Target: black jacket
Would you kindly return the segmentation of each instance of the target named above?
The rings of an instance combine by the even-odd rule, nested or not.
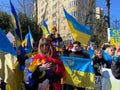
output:
[[[120,59],[119,57],[117,61],[114,60],[113,59],[111,68],[113,76],[117,79],[120,79]]]
[[[96,57],[92,59],[93,61],[93,66],[95,73],[96,76],[101,76],[101,72],[102,68],[107,68],[108,66],[108,65],[104,58],[101,58],[101,59],[97,57]]]
[[[83,50],[77,51],[70,51],[72,50],[68,51],[66,49],[63,53],[64,56],[76,57],[85,58],[90,58],[89,55],[90,54],[86,54],[88,53],[81,51]]]

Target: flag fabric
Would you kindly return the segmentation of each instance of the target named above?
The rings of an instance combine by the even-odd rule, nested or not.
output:
[[[7,83],[7,87],[9,85],[11,89],[7,89],[7,88],[4,90],[16,90],[18,89],[13,89],[15,85],[14,84],[16,83],[13,82],[14,78],[14,68],[15,70],[14,65],[17,60],[17,56],[16,52],[14,48],[6,36],[4,32],[0,29],[0,44],[1,42],[0,47],[0,76],[5,83]]]
[[[31,27],[28,27],[29,31],[26,35],[24,41],[22,42],[22,46],[25,47],[26,54],[31,52],[33,48],[33,39],[32,34],[30,28]]]
[[[57,52],[61,52],[62,50],[62,49],[59,44],[59,42],[56,42],[55,45],[54,45]]]
[[[87,88],[94,89],[95,81],[95,75],[94,70],[91,64],[92,59],[91,61],[91,59],[87,59],[81,58],[71,57],[61,56],[61,60],[63,61],[66,71],[65,76],[63,78],[63,82],[61,83],[65,82],[63,83],[67,84],[77,87]]]
[[[48,29],[48,27],[45,21],[43,21],[41,27],[43,31],[43,35],[44,33],[45,37],[49,37],[48,36],[50,33]]]
[[[19,25],[18,17],[15,9],[11,1],[11,0],[10,1],[11,11],[13,15],[15,22],[16,25],[15,26],[16,29],[15,30],[16,35],[18,36],[21,41],[22,41],[20,30]]]
[[[86,45],[87,45],[87,44],[89,40],[91,35],[90,30],[91,29],[87,26],[85,26],[81,24],[72,16],[63,8],[64,13],[66,20],[67,18],[68,25],[70,29],[72,35],[75,41],[76,40],[81,42],[81,44]]]
[[[4,52],[12,54],[14,56],[16,56],[17,55],[15,50],[10,42],[6,36],[6,35],[2,30],[1,28],[0,30],[0,44],[1,42],[0,46],[0,50]]]
[[[18,49],[19,49],[21,53],[22,59],[25,59],[26,52],[24,48],[24,46],[23,48],[21,44]]]
[[[28,70],[32,73],[36,70],[38,66],[43,64],[47,62],[50,62],[56,65],[58,66],[55,68],[54,69],[54,74],[59,76],[63,76],[65,71],[64,65],[63,64],[61,60],[54,58],[49,57],[51,56],[45,56],[38,54],[36,55],[35,55],[32,61],[28,67]],[[52,73],[51,75],[51,71],[50,73],[49,70],[47,72],[43,72],[41,76],[39,76],[39,80],[44,78],[44,74],[46,77],[52,77],[53,76],[54,77]],[[59,80],[57,83],[56,80],[53,84],[55,88],[55,90],[62,90]],[[30,82],[28,83],[32,85],[35,83],[33,83],[35,79],[34,79],[30,77],[28,77],[28,78]],[[53,69],[51,67],[50,71]],[[27,73],[29,74],[31,73]],[[30,75],[26,75],[28,76]]]

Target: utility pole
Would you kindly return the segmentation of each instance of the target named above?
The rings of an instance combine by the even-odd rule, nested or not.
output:
[[[107,20],[108,24],[108,28],[110,28],[110,0],[106,0],[107,12],[107,16],[108,22]]]

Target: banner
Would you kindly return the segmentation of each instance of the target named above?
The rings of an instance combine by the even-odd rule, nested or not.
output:
[[[102,77],[103,75],[102,82],[102,90],[120,90],[120,80],[114,78],[113,73],[112,75],[111,69],[105,69],[105,67],[102,71]]]
[[[9,31],[6,35],[10,42],[13,43],[14,43],[15,39],[14,35]]]
[[[61,60],[63,61],[66,71],[65,73],[66,73],[64,77],[62,78],[64,78],[64,82],[67,84],[78,87],[93,89],[94,89],[95,81],[95,77],[94,70],[91,64],[91,59],[80,58],[74,57],[69,57],[61,56]]]
[[[120,29],[109,29],[109,31],[108,36],[110,37],[110,41],[109,39],[110,42],[110,45],[116,45],[120,44]]]

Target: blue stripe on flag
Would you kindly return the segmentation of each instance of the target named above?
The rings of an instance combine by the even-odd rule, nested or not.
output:
[[[16,27],[15,31],[17,35],[20,39],[21,40],[22,40],[20,32],[20,30],[18,21],[18,17],[15,9],[11,1],[11,0],[10,1],[11,11],[14,17],[16,23]]]
[[[16,52],[14,48],[8,39],[5,34],[2,30],[1,28],[0,30],[0,49],[1,51],[9,53],[15,56],[17,56]]]

